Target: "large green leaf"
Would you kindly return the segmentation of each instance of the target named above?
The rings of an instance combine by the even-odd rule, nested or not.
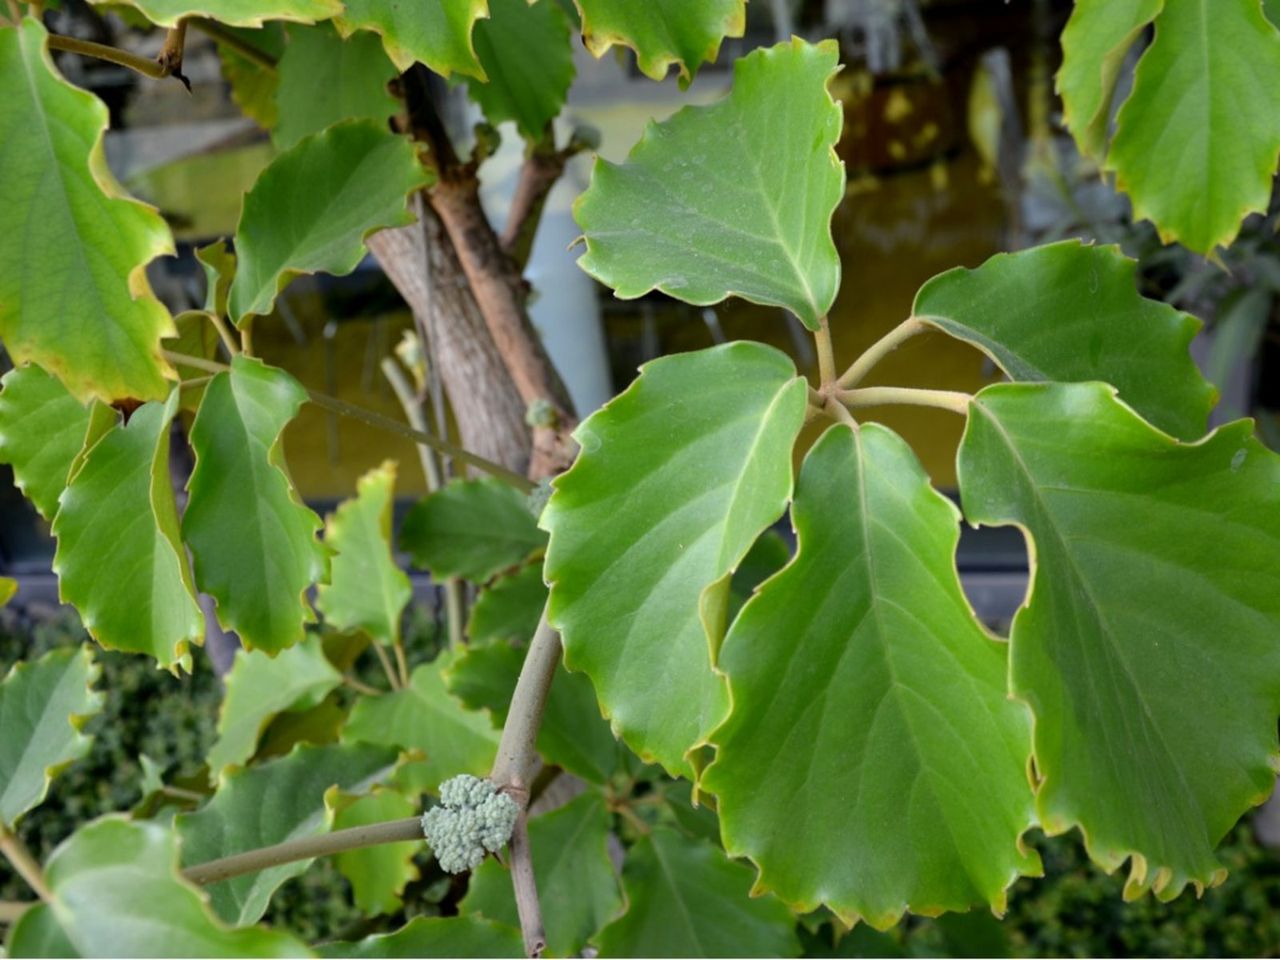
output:
[[[496,579],[479,593],[471,609],[467,625],[467,635],[472,645],[480,645],[493,640],[526,641],[532,637],[546,603],[547,589],[542,579],[542,566],[540,562],[526,565],[514,573]]]
[[[303,744],[284,757],[225,776],[212,800],[195,813],[180,815],[175,822],[182,841],[182,865],[186,867],[294,839],[328,832],[333,820],[332,802],[338,791],[357,794],[388,775],[396,759],[396,751],[365,744],[314,746]],[[238,926],[256,922],[265,912],[274,891],[287,880],[304,872],[310,861],[288,863],[207,886],[213,908],[225,920]]]
[[[590,782],[604,785],[618,768],[621,748],[601,714],[591,681],[583,673],[570,673],[560,666],[555,674],[537,739],[538,750],[545,761],[563,768]],[[463,653],[454,659],[444,674],[449,691],[471,709],[487,709],[495,725],[500,727],[506,723],[509,707],[525,657],[527,643],[514,645],[502,640],[479,643],[473,640]]]
[[[687,0],[646,0],[642,4],[630,0],[575,0],[582,16],[583,40],[594,56],[601,57],[614,43],[634,49],[640,70],[654,80],[662,80],[673,63],[679,68],[681,86],[687,86],[702,63],[716,60],[723,37],[742,37],[745,27],[745,0],[702,0],[693,4]]]
[[[43,800],[53,777],[88,752],[92,739],[81,732],[86,722],[102,709],[103,695],[91,689],[100,674],[89,647],[54,649],[36,661],[16,663],[0,685],[0,815],[0,831],[11,828],[20,817]]]
[[[159,340],[172,332],[172,320],[148,286],[144,268],[155,257],[173,252],[170,230],[155,210],[125,195],[107,168],[101,141],[108,122],[106,106],[94,96],[66,82],[55,69],[46,49],[46,29],[29,17],[18,26],[0,28],[0,158],[0,264],[0,339],[15,363],[33,360],[57,376],[80,401],[95,396],[109,402],[118,398],[162,399],[168,392]]]
[[[618,881],[609,855],[608,842],[611,819],[600,793],[588,790],[564,806],[528,822],[532,858],[549,950],[556,956],[578,956],[587,943],[623,906]],[[510,870],[490,857],[472,872],[467,894],[460,906],[464,913],[477,913],[513,926],[519,925]]]
[[[73,397],[59,381],[35,364],[10,370],[0,381],[0,462],[12,465],[16,485],[47,520],[52,520],[58,509],[58,500],[66,486],[71,466],[82,448],[89,419],[88,409]]]
[[[760,865],[758,888],[771,890],[801,913],[825,905],[850,923],[862,918],[882,930],[895,924],[905,910],[931,915],[985,904],[1003,913],[1008,886],[1022,873],[1037,872],[1038,859],[1019,850],[1020,835],[1036,822],[1026,771],[1030,748],[1029,714],[1006,697],[1006,646],[987,637],[967,604],[955,567],[959,511],[932,487],[908,445],[887,428],[868,423],[855,431],[841,424],[831,428],[805,458],[792,511],[799,544],[795,559],[745,605],[724,643],[718,663],[729,679],[734,712],[712,738],[718,751],[701,784],[716,795],[726,850]]]
[[[7,956],[14,958],[75,958],[81,957],[58,922],[50,904],[40,903],[26,909],[10,929],[5,945]]]
[[[425,183],[425,172],[410,141],[369,120],[354,120],[335,125],[306,138],[273,160],[246,195],[235,239],[239,267],[229,295],[230,317],[240,324],[248,315],[270,313],[277,294],[295,275],[323,272],[341,276],[354,270],[365,254],[364,237],[380,228],[404,225],[412,219],[406,208],[406,195]]]
[[[325,543],[336,553],[331,562],[330,583],[318,586],[316,604],[328,623],[342,630],[363,630],[380,643],[391,645],[399,641],[401,616],[412,595],[412,587],[408,578],[393,559],[390,540],[396,464],[388,461],[359,478],[356,497],[346,501],[328,518]]]
[[[359,32],[345,40],[338,36],[330,23],[312,26],[292,26],[287,31],[288,41],[277,67],[278,84],[275,95],[279,119],[272,134],[277,147],[287,149],[306,137],[345,119],[366,118],[383,123],[399,109],[399,103],[390,93],[386,84],[399,73],[386,55],[377,37],[365,32]],[[317,96],[317,90],[325,91],[324,96]]]
[[[623,872],[623,883],[629,905],[627,911],[595,938],[602,957],[786,957],[800,954],[793,915],[775,898],[750,896],[752,871],[744,865],[730,861],[721,850],[709,841],[690,839],[667,827],[657,827],[628,851]]]
[[[441,662],[419,665],[413,672],[408,687],[380,696],[361,698],[354,707],[343,734],[345,739],[421,751],[426,756],[424,776],[419,785],[432,790],[442,781],[458,774],[487,775],[493,763],[499,737],[483,714],[466,710],[447,690],[440,673]]]
[[[269,20],[282,20],[311,23],[327,19],[341,13],[343,8],[342,0],[91,0],[95,3],[125,3],[138,9],[152,22],[160,26],[173,27],[180,18],[190,16],[205,17],[233,27],[261,27]]]
[[[560,112],[575,74],[571,42],[571,26],[568,16],[556,0],[490,0],[490,18],[478,21],[474,31],[475,49],[488,81],[471,80],[468,84],[469,95],[481,108],[488,122],[494,125],[514,120],[521,135],[529,140],[538,140],[552,119]]]
[[[237,651],[230,670],[224,678],[225,692],[218,719],[218,739],[208,753],[207,762],[211,775],[217,777],[230,764],[243,764],[252,757],[260,736],[275,716],[286,711],[311,709],[342,682],[341,674],[326,660],[319,637],[310,637],[273,657],[261,651]]]
[[[473,480],[456,479],[416,504],[405,518],[400,535],[400,546],[411,555],[415,564],[429,570],[433,577],[441,579],[460,577],[482,583],[501,571],[518,565],[546,543],[546,537],[540,530],[523,494],[496,478],[487,477]]]
[[[1119,389],[1122,398],[1155,425],[1186,440],[1202,437],[1216,393],[1192,361],[1188,347],[1201,325],[1196,319],[1164,303],[1139,296],[1135,285],[1136,262],[1124,256],[1116,246],[1088,246],[1070,240],[1009,254],[998,254],[976,269],[955,268],[932,279],[918,292],[913,311],[916,317],[980,348],[1016,381],[1107,381]]]
[[[234,46],[224,42],[217,45],[223,76],[229,86],[231,97],[244,113],[268,131],[274,127],[278,119],[276,92],[278,88],[278,71],[252,60]],[[270,21],[259,29],[226,28],[229,32],[277,62],[283,56],[285,48],[285,31],[281,21]]]
[[[303,624],[313,618],[303,593],[327,572],[327,550],[315,539],[322,521],[301,503],[286,472],[281,434],[307,396],[302,387],[287,373],[245,356],[236,356],[229,372],[219,374],[209,383],[190,434],[197,461],[188,485],[189,499],[181,528],[193,554],[197,581],[217,602],[218,619],[225,629],[237,631],[245,647],[275,653],[303,639]]]
[[[335,22],[346,35],[358,29],[371,30],[381,35],[387,53],[401,71],[407,70],[416,62],[421,62],[436,73],[448,78],[455,71],[482,80],[487,79],[472,42],[472,31],[476,20],[488,16],[488,0],[415,0],[411,5],[397,0],[346,0],[345,11]]]
[[[1280,126],[1274,121],[1280,110],[1280,32],[1265,18],[1259,0],[1181,0],[1165,3],[1155,22],[1155,39],[1137,64],[1132,93],[1119,110],[1116,133],[1107,157],[1107,168],[1115,172],[1117,186],[1131,196],[1135,218],[1151,219],[1165,242],[1179,242],[1203,254],[1233,241],[1246,214],[1267,210],[1280,151]]]
[[[1275,723],[1280,707],[1280,509],[1280,459],[1253,438],[1249,420],[1224,426],[1196,445],[1180,444],[1141,420],[1104,385],[1006,385],[989,386],[973,401],[958,466],[965,513],[972,523],[1020,525],[1030,535],[1035,563],[1030,596],[1012,628],[1011,689],[1032,708],[1039,820],[1050,834],[1080,826],[1092,858],[1109,871],[1131,856],[1128,895],[1150,890],[1173,898],[1189,883],[1201,889],[1226,875],[1212,849],[1246,809],[1271,792],[1280,761]]]
[[[650,126],[622,166],[597,159],[590,188],[575,203],[575,215],[583,230],[587,250],[578,264],[626,300],[656,289],[695,305],[713,304],[731,295],[792,310],[810,329],[816,329],[833,302],[839,284],[840,262],[830,231],[830,217],[844,194],[844,167],[833,150],[841,131],[843,112],[826,87],[837,67],[838,49],[834,40],[813,46],[799,40],[757,51],[735,62],[733,91],[724,99],[707,107],[686,107],[667,121]]]
[[[521,935],[517,929],[476,916],[438,917],[418,916],[398,930],[388,934],[378,934],[357,942],[332,942],[318,947],[319,956],[330,958],[352,958],[372,960],[384,958],[456,958],[525,957]]]
[[[548,619],[562,633],[567,667],[588,673],[615,731],[646,761],[657,761],[673,773],[691,772],[686,756],[722,718],[728,705],[723,681],[712,670],[712,651],[722,637],[730,576],[761,531],[780,517],[792,493],[792,446],[802,423],[807,387],[785,355],[759,343],[734,343],[648,363],[630,388],[583,423],[575,434],[583,448],[574,466],[559,478],[541,522],[551,533],[544,573],[551,588]]]
[[[395,912],[402,904],[400,896],[406,884],[419,876],[412,859],[422,848],[416,840],[351,849],[338,854],[334,860],[338,868],[351,884],[355,905],[370,916]],[[377,790],[340,808],[335,816],[334,829],[345,829],[372,825],[413,816],[420,812],[418,806],[398,793],[388,790]]]
[[[119,817],[107,817],[82,827],[52,853],[44,874],[53,895],[52,912],[65,937],[82,956],[160,957],[167,956],[208,957],[308,957],[306,946],[286,934],[258,928],[231,930],[213,917],[199,890],[177,876],[177,841],[172,831],[155,823],[130,821]]]
[[[61,600],[76,606],[86,629],[103,647],[150,654],[163,666],[190,665],[189,645],[203,642],[205,623],[197,601],[185,550],[182,543],[169,465],[169,427],[178,402],[176,390],[166,404],[149,403],[136,410],[125,425],[116,421],[91,448],[63,495],[52,529],[58,543],[52,567],[58,575]]]
[[[1061,36],[1062,64],[1056,79],[1057,89],[1062,99],[1065,121],[1083,152],[1100,162],[1104,159],[1114,92],[1121,67],[1131,47],[1165,4],[1165,0],[1077,0],[1073,13]]]

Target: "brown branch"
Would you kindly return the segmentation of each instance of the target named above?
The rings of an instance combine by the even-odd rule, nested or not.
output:
[[[570,153],[547,148],[544,140],[533,147],[524,160],[505,225],[499,241],[502,249],[512,260],[518,270],[522,271],[527,266],[536,233],[548,196],[563,173]]]

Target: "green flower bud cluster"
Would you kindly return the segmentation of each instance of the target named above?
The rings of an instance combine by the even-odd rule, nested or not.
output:
[[[440,789],[441,802],[424,813],[421,819],[424,834],[435,854],[441,868],[450,873],[460,873],[474,868],[482,862],[487,851],[497,853],[510,839],[519,810],[517,803],[507,794],[499,793],[492,782],[469,775],[459,775],[444,782]]]

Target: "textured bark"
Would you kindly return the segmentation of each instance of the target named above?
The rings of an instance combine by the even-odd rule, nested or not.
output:
[[[524,474],[530,467],[531,434],[524,418],[526,406],[514,384],[469,287],[450,240],[426,203],[422,222],[404,227],[380,231],[367,239],[370,249],[432,339],[432,348],[464,448]]]

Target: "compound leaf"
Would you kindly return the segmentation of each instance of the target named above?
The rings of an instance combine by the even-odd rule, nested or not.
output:
[[[826,87],[837,67],[838,49],[834,40],[812,45],[798,39],[750,54],[735,62],[733,91],[720,102],[704,107],[687,107],[663,123],[650,125],[623,165],[597,159],[590,188],[574,204],[587,247],[579,266],[628,300],[657,289],[691,304],[709,305],[735,295],[754,302],[788,308],[813,330],[830,308],[839,284],[840,262],[830,231],[830,217],[844,195],[844,168],[834,151],[844,115]]]
[[[695,4],[682,0],[648,0],[641,4],[628,0],[575,0],[581,13],[583,39],[590,52],[598,58],[616,43],[634,49],[640,70],[651,79],[662,81],[672,63],[678,67],[682,87],[688,86],[702,63],[716,60],[723,37],[741,37],[745,29],[745,0],[704,0]]]
[[[345,501],[327,520],[325,543],[336,553],[331,560],[330,583],[318,586],[316,606],[330,624],[342,630],[363,630],[378,642],[389,645],[399,642],[401,616],[412,595],[412,587],[408,578],[393,559],[390,541],[396,465],[389,461],[363,475],[358,481],[356,497]]]
[[[338,793],[360,793],[392,772],[397,751],[365,744],[315,746],[303,744],[286,756],[223,777],[213,798],[201,810],[177,817],[175,823],[182,840],[182,865],[187,867],[293,839],[328,832],[333,820],[332,802]],[[261,919],[275,890],[287,880],[306,871],[309,859],[280,865],[206,886],[214,910],[226,921],[241,927]]]
[[[322,521],[299,500],[285,469],[281,433],[307,396],[303,389],[289,374],[242,355],[234,359],[230,371],[216,375],[208,385],[190,434],[197,461],[188,485],[189,499],[183,522],[183,534],[193,553],[197,583],[216,600],[219,620],[225,629],[237,631],[245,647],[277,652],[303,639],[303,624],[312,618],[303,593],[327,572],[327,552],[315,537]]]
[[[229,293],[230,317],[239,325],[250,315],[270,313],[277,294],[295,275],[321,272],[342,276],[354,270],[365,254],[364,237],[380,228],[403,225],[412,221],[406,207],[406,195],[425,183],[425,173],[410,141],[367,119],[342,122],[304,139],[272,161],[246,195],[235,239],[239,267]]]
[[[125,3],[138,9],[153,23],[159,26],[174,27],[179,19],[189,16],[204,17],[232,27],[262,27],[267,21],[278,20],[312,23],[330,18],[341,13],[343,8],[342,0],[91,0],[95,3]]]
[[[601,793],[588,790],[562,807],[529,821],[529,841],[549,950],[557,956],[578,956],[587,943],[622,907],[621,893],[607,847],[611,821]],[[477,913],[515,927],[519,925],[510,870],[490,857],[472,872],[466,897],[459,906],[464,913]]]
[[[338,868],[351,884],[355,905],[370,916],[395,912],[401,905],[401,895],[407,883],[419,877],[413,859],[423,846],[416,840],[351,849],[338,854],[334,860]],[[420,812],[418,806],[400,794],[389,790],[376,790],[338,809],[334,824],[336,830],[372,825],[413,816]]]
[[[61,506],[51,529],[58,542],[52,568],[59,576],[60,599],[77,607],[86,630],[106,648],[151,654],[161,666],[172,668],[179,663],[190,666],[189,644],[203,642],[205,627],[179,531],[179,523],[169,467],[169,428],[179,400],[175,390],[167,403],[148,403],[137,409],[123,425],[114,416],[105,432],[88,450],[61,498]]]
[[[544,573],[551,588],[548,620],[562,633],[567,667],[588,673],[616,733],[647,762],[658,762],[675,774],[691,772],[686,756],[723,717],[727,704],[723,681],[712,670],[713,651],[722,637],[730,576],[760,533],[783,513],[792,489],[792,447],[803,420],[807,387],[785,355],[759,343],[733,343],[702,351],[663,358],[646,365],[630,388],[583,423],[575,434],[582,448],[574,467],[558,478],[541,522],[551,533]]]
[[[81,828],[55,850],[46,866],[45,878],[53,894],[51,918],[63,932],[61,938],[48,931],[41,939],[56,946],[68,942],[84,957],[101,956],[105,951],[120,956],[259,957],[308,957],[307,948],[289,935],[260,928],[228,929],[211,913],[200,891],[177,875],[177,839],[171,830],[152,822],[137,822],[114,816],[100,819]]]
[[[1137,65],[1132,93],[1119,110],[1115,135],[1107,157],[1107,168],[1115,172],[1117,186],[1132,198],[1135,218],[1151,219],[1165,243],[1179,242],[1202,254],[1233,241],[1246,214],[1267,210],[1280,152],[1280,127],[1273,121],[1280,109],[1280,32],[1265,17],[1259,0],[1200,0],[1196,2],[1166,2],[1155,21],[1155,38]]]
[[[623,872],[623,884],[629,906],[624,914],[602,930],[595,940],[602,957],[788,957],[800,954],[793,915],[773,897],[751,897],[751,871],[747,866],[733,862],[710,841],[691,839],[668,827],[658,827],[628,850]]]
[[[481,583],[498,573],[523,562],[533,552],[544,547],[547,538],[540,530],[523,494],[496,478],[486,477],[474,480],[456,479],[416,504],[405,517],[400,534],[401,547],[409,552],[415,564],[428,570],[437,579],[459,577]]]
[[[66,486],[71,466],[82,449],[89,420],[89,410],[71,395],[58,379],[34,364],[10,370],[0,380],[0,463],[8,463],[13,469],[15,483],[46,520],[52,520],[57,512],[59,498]]]
[[[458,774],[487,775],[493,763],[499,737],[483,714],[466,710],[447,690],[440,671],[442,663],[438,661],[417,666],[407,687],[376,697],[360,698],[353,709],[343,734],[344,739],[421,751],[425,756],[425,778],[419,785],[432,790],[442,781]]]
[[[252,757],[260,736],[274,717],[283,712],[311,709],[342,682],[341,674],[326,660],[319,637],[310,637],[272,657],[261,651],[238,650],[225,679],[225,692],[217,724],[218,739],[208,753],[207,762],[211,775],[216,778],[230,764],[243,764]]]
[[[868,423],[855,431],[843,425],[831,427],[804,460],[793,509],[799,549],[793,561],[746,604],[725,640],[718,664],[728,678],[734,711],[711,738],[718,751],[701,784],[716,795],[725,849],[733,856],[749,856],[761,869],[757,889],[771,890],[800,913],[825,905],[851,924],[860,918],[883,930],[897,922],[905,910],[931,915],[985,904],[1003,913],[1008,886],[1022,873],[1038,872],[1038,858],[1020,851],[1019,838],[1035,821],[1032,793],[1025,773],[1030,752],[1029,715],[1006,697],[1006,647],[984,634],[964,597],[955,566],[959,511],[932,487],[908,445],[889,429]]]
[[[472,41],[473,26],[477,20],[488,15],[488,0],[416,0],[411,5],[395,0],[346,0],[345,10],[336,22],[339,29],[347,35],[358,29],[370,30],[380,34],[387,53],[400,71],[406,71],[416,62],[421,62],[437,74],[448,78],[455,71],[482,80],[487,79]]]
[[[474,32],[475,49],[488,81],[468,81],[468,91],[491,125],[513,120],[523,138],[535,141],[541,138],[548,124],[560,112],[575,74],[571,42],[571,26],[568,16],[556,0],[490,0],[490,18],[477,21]]]
[[[381,960],[385,958],[518,958],[526,956],[519,930],[478,916],[434,917],[418,916],[393,933],[373,935],[357,942],[333,942],[319,946],[318,955],[327,958],[353,958],[357,960]]]
[[[102,709],[103,695],[91,688],[100,675],[89,647],[54,649],[36,661],[16,663],[0,685],[0,727],[5,733],[0,739],[0,830],[11,829],[20,817],[43,800],[53,777],[89,751],[92,739],[82,733],[85,723]]]
[[[955,268],[930,280],[919,290],[912,313],[919,319],[980,348],[1015,381],[1106,381],[1119,389],[1122,398],[1155,425],[1183,439],[1194,440],[1203,435],[1216,392],[1198,371],[1187,348],[1201,326],[1196,319],[1166,304],[1140,296],[1136,288],[1136,263],[1113,246],[1088,246],[1069,240],[1014,253],[996,255],[976,269]]]
[[[365,32],[359,32],[343,40],[328,23],[313,26],[292,26],[287,29],[288,42],[277,66],[278,85],[275,93],[278,119],[273,132],[274,143],[281,149],[291,148],[303,138],[344,120],[364,117],[383,124],[400,106],[386,86],[399,73],[386,55],[377,37]],[[317,96],[317,90],[325,91],[323,96]]]
[[[93,95],[68,83],[55,69],[46,48],[46,30],[36,19],[28,18],[16,27],[0,29],[0,123],[0,262],[0,337],[15,364],[33,360],[60,379],[76,398],[159,400],[168,395],[167,368],[160,356],[160,338],[173,333],[171,316],[149,290],[145,266],[157,256],[174,252],[168,227],[154,209],[124,195],[106,165],[101,139],[108,122],[106,106]]]
[[[985,388],[973,401],[957,469],[966,516],[974,523],[1020,525],[1032,542],[1033,578],[1028,600],[1014,619],[1011,641],[1011,691],[1032,708],[1038,818],[1049,834],[1080,826],[1091,857],[1109,871],[1131,857],[1127,896],[1149,890],[1170,899],[1190,883],[1200,890],[1226,876],[1212,849],[1249,806],[1261,802],[1273,788],[1279,758],[1275,717],[1280,709],[1280,648],[1275,627],[1280,615],[1280,510],[1280,458],[1255,440],[1249,420],[1225,425],[1195,445],[1182,444],[1153,428],[1116,399],[1112,387],[1096,384],[1003,384]]]

